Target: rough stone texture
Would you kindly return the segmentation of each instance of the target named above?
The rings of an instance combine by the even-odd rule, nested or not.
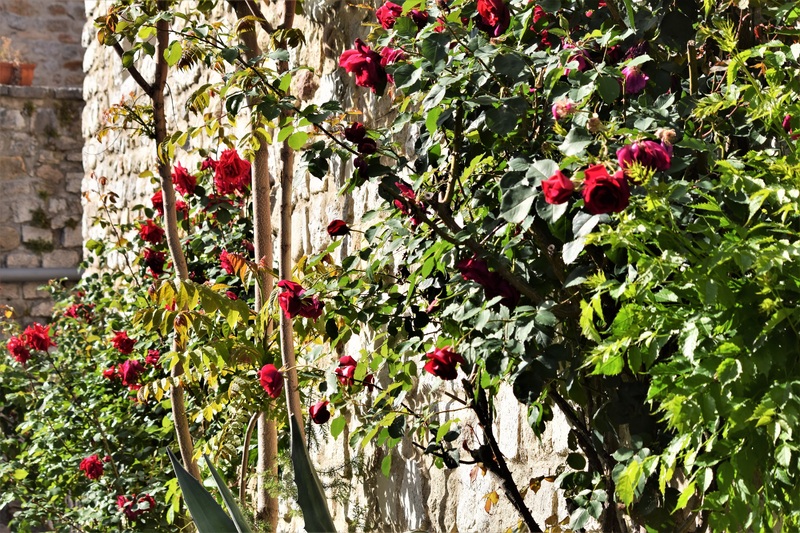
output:
[[[321,469],[349,473],[362,465],[361,476],[347,480],[350,486],[345,503],[331,504],[338,530],[406,531],[419,529],[435,532],[504,531],[519,524],[518,515],[504,496],[489,514],[483,510],[486,495],[495,490],[502,494],[501,482],[490,474],[472,476],[472,465],[465,465],[453,470],[439,470],[408,441],[395,448],[390,478],[384,478],[379,469],[386,450],[378,448],[352,449],[347,445],[349,429],[336,441],[316,426],[309,433],[313,455]],[[86,45],[83,124],[85,177],[82,184],[84,211],[84,238],[105,239],[108,234],[91,223],[98,212],[99,198],[110,191],[118,196],[119,222],[129,222],[134,216],[129,207],[146,202],[155,188],[155,180],[136,178],[142,171],[156,169],[153,142],[119,134],[97,139],[106,109],[131,93],[142,94],[113,53],[96,42],[90,22],[83,37]],[[303,6],[306,16],[297,18],[295,26],[303,31],[308,44],[292,59],[315,69],[297,76],[292,85],[292,93],[304,96],[304,103],[322,103],[336,98],[345,109],[360,110],[364,114],[351,116],[372,126],[388,114],[391,98],[376,99],[368,90],[355,87],[352,79],[336,66],[339,54],[368,32],[363,23],[374,23],[374,13],[345,0],[306,0]],[[292,252],[294,259],[323,250],[331,241],[324,229],[332,218],[343,218],[358,229],[362,214],[381,203],[374,187],[366,187],[347,197],[336,196],[353,167],[332,160],[331,171],[322,181],[297,168],[292,191],[293,227]],[[555,421],[539,441],[527,425],[525,411],[506,388],[497,399],[497,411],[503,414],[495,430],[518,483],[523,486],[533,477],[555,474],[568,453],[566,424],[560,411],[554,413]],[[171,100],[179,104],[167,108],[179,114],[168,117],[170,127],[182,128],[198,117],[184,115],[183,100],[193,85],[212,75],[196,71],[180,72],[170,82]],[[529,491],[526,500],[540,524],[555,514],[560,521],[568,515],[565,502],[549,482],[543,482],[539,492]],[[426,375],[420,377],[420,402],[448,405],[446,398],[440,394],[441,381]],[[280,22],[282,3],[260,3],[275,26]],[[360,233],[344,239],[338,258],[360,247]],[[105,12],[102,3],[86,0],[86,10],[89,21]],[[302,520],[281,521],[279,531],[301,531]],[[355,354],[370,346],[366,339],[351,342],[346,353]],[[273,177],[279,175],[277,149],[270,154]],[[138,65],[146,79],[152,79],[152,64]],[[462,428],[477,422],[459,412]],[[176,158],[188,167],[192,159],[179,151]],[[190,139],[187,149],[202,146],[205,139]],[[277,229],[280,209],[274,209],[273,222]],[[350,427],[358,423],[358,413],[352,413]],[[75,178],[67,173],[68,182]]]
[[[0,86],[0,223],[0,281],[3,268],[12,269],[46,267],[78,267],[82,253],[82,239],[80,233],[81,208],[80,191],[74,185],[83,174],[80,156],[82,148],[80,118],[83,105],[80,90],[75,88],[22,87]],[[40,322],[48,320],[50,303],[47,295],[36,291],[34,287],[44,283],[25,284],[23,289],[13,295],[0,294],[0,304],[14,307],[17,317],[25,323],[35,320]],[[0,29],[6,21],[6,10],[13,9],[0,0]],[[25,2],[15,2],[17,8]],[[67,8],[71,2],[66,2],[62,5]],[[42,2],[46,7],[52,3]]]
[[[80,40],[81,32],[85,22],[84,0],[0,0],[0,36],[9,37],[12,45],[22,62],[37,64],[33,81],[35,85],[69,87],[79,86],[83,81],[82,62],[83,50]]]

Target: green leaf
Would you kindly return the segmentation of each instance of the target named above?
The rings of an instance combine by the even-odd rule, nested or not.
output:
[[[390,477],[392,458],[391,453],[388,453],[383,459],[381,463],[381,471],[386,478]]]
[[[220,506],[212,495],[203,487],[199,481],[186,471],[172,452],[167,448],[167,453],[172,463],[187,506],[199,533],[238,533],[236,526],[231,519]]]
[[[308,134],[305,132],[299,131],[294,133],[288,138],[287,143],[291,148],[295,150],[299,150],[303,147],[305,143],[308,138]]]
[[[695,495],[696,485],[696,481],[694,480],[690,483],[684,488],[673,511],[674,512],[679,510],[685,508],[690,498]]]
[[[570,131],[565,138],[563,142],[559,147],[559,150],[567,156],[573,156],[578,155],[585,151],[586,147],[593,141],[593,137],[588,131],[583,128],[575,126]]]
[[[563,264],[568,265],[574,262],[578,257],[584,248],[585,240],[582,236],[564,245],[562,251]]]
[[[327,501],[321,484],[309,457],[295,416],[290,415],[291,427],[291,455],[298,492],[298,502],[303,514],[305,530],[310,533],[321,532],[335,532],[336,530],[327,507]]]
[[[607,103],[613,103],[620,95],[621,91],[619,81],[615,78],[608,76],[600,76],[596,82],[601,98]]]
[[[504,192],[501,204],[501,216],[509,222],[514,223],[521,223],[530,212],[534,202],[537,193],[535,188],[525,185],[518,185]]]
[[[420,46],[420,51],[423,57],[429,61],[433,66],[435,71],[445,66],[437,67],[440,62],[444,62],[447,56],[447,47],[450,41],[450,36],[443,33],[430,33]]]
[[[205,461],[211,472],[217,487],[222,495],[223,499],[237,529],[238,533],[252,533],[247,521],[222,477],[220,476],[208,457],[204,454]]]
[[[617,493],[622,501],[627,506],[631,505],[634,499],[636,490],[639,484],[640,479],[643,473],[641,463],[634,459],[627,465],[619,477],[616,482]]]
[[[164,58],[169,66],[173,66],[178,63],[182,55],[183,49],[180,41],[176,40],[169,44],[168,48],[164,52]]]
[[[330,427],[330,431],[335,440],[341,434],[344,429],[346,425],[346,420],[344,416],[340,416],[331,421]]]

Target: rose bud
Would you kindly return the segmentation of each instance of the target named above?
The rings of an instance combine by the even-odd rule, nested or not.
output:
[[[346,235],[350,233],[350,229],[347,225],[345,221],[339,219],[335,219],[328,224],[327,231],[329,236],[333,237]]]
[[[320,401],[315,404],[309,408],[310,417],[314,423],[319,424],[323,424],[327,422],[330,418],[330,413],[328,409],[329,401]]]

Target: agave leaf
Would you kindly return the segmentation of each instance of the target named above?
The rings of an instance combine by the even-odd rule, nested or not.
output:
[[[238,506],[232,494],[226,484],[224,480],[219,474],[208,457],[204,454],[205,461],[209,468],[231,516],[234,524],[238,533],[252,533],[252,532],[244,515]]]
[[[311,462],[300,432],[300,429],[294,416],[290,416],[291,424],[291,454],[296,484],[298,489],[298,501],[304,517],[306,531],[310,533],[327,533],[336,532],[333,522],[327,507],[327,501],[321,483]]]
[[[187,506],[199,533],[238,533],[237,529],[230,517],[223,510],[212,495],[190,474],[186,471],[172,452],[166,449],[173,466]]]

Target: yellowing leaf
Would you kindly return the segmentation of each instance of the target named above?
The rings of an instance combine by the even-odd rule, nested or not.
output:
[[[491,511],[492,506],[497,504],[499,501],[499,497],[498,492],[494,491],[484,496],[485,500],[486,498],[485,510],[487,513]]]

